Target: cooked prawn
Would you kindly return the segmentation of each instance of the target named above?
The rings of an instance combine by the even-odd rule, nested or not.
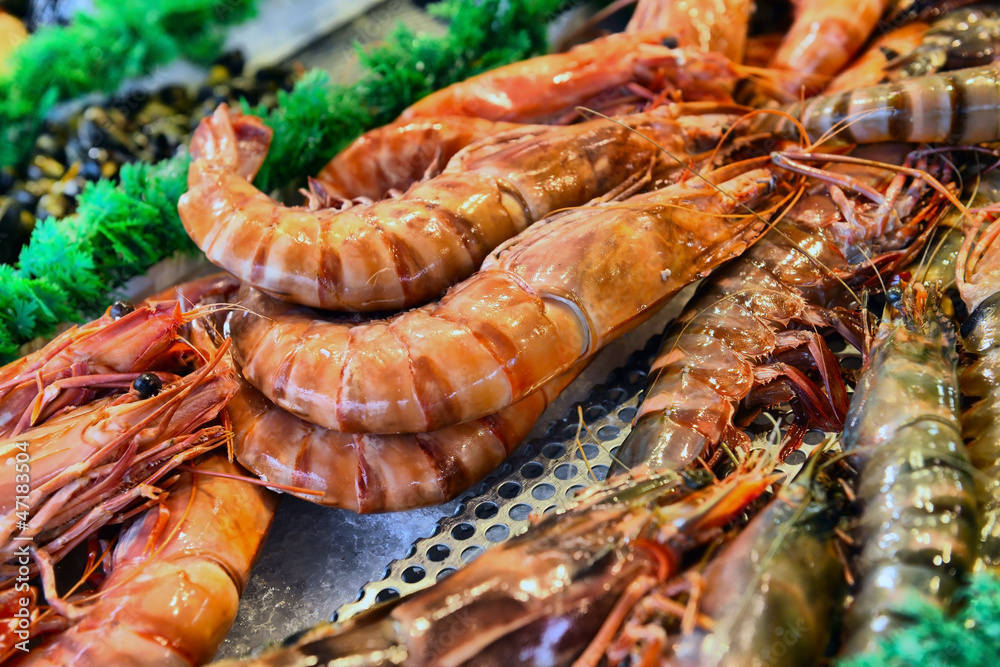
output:
[[[678,290],[746,248],[764,229],[765,219],[745,211],[771,205],[783,173],[766,158],[757,158],[614,204],[571,209],[536,224],[489,257],[478,273],[452,289],[437,303],[392,318],[357,325],[270,298],[255,289],[244,290],[241,311],[231,314],[230,325],[236,355],[247,380],[277,404],[311,422],[343,432],[418,433],[483,417],[518,401],[648,318]]]
[[[794,73],[786,82],[787,92],[796,100],[800,95],[800,88],[805,85],[810,96],[842,69],[869,38],[881,16],[889,4],[889,0],[857,0],[837,2],[822,0],[795,0],[795,20],[769,65],[773,68]]]
[[[23,658],[12,663],[18,667],[111,667],[192,667],[208,662],[217,651],[236,616],[240,596],[249,578],[250,570],[264,542],[277,502],[277,495],[247,482],[202,473],[243,474],[240,468],[217,453],[175,479],[161,499],[132,522],[119,537],[111,559],[111,574],[96,591],[73,598],[78,617],[66,619],[67,629],[46,639]]]
[[[732,63],[717,54],[699,54],[681,49],[669,49],[659,42],[672,31],[664,30],[609,35],[575,47],[568,52],[537,57],[500,67],[442,89],[418,101],[401,114],[400,120],[457,115],[518,122],[542,122],[559,117],[578,106],[595,107],[594,101],[630,84],[653,85],[657,91],[669,93],[686,101],[710,101],[731,102],[731,90],[741,75]]]
[[[447,287],[472,273],[493,248],[553,210],[578,205],[626,186],[660,159],[663,146],[683,157],[713,147],[734,117],[729,114],[700,114],[685,121],[682,105],[613,121],[600,119],[568,127],[528,126],[484,139],[462,150],[439,176],[415,185],[402,197],[339,210],[284,207],[257,190],[249,182],[267,149],[270,133],[257,118],[229,112],[224,105],[201,124],[192,141],[193,162],[189,174],[189,191],[181,197],[178,210],[188,232],[213,262],[254,286],[283,299],[327,309],[386,310],[421,304],[440,295]]]

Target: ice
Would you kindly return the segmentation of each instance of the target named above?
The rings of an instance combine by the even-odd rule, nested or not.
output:
[[[361,587],[369,581],[381,579],[390,560],[405,556],[410,546],[417,538],[430,536],[439,519],[454,513],[457,502],[400,513],[366,516],[318,506],[286,495],[279,506],[271,532],[242,599],[238,616],[217,658],[244,656],[270,642],[279,641],[298,631],[330,618],[339,606],[355,599]]]

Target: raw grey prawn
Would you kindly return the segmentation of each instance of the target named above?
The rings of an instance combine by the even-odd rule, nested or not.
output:
[[[962,415],[962,425],[973,466],[980,474],[976,477],[981,517],[978,567],[1000,568],[1000,384],[997,379],[1000,368],[1000,328],[997,323],[1000,300],[1000,267],[997,263],[997,235],[1000,230],[1000,223],[994,221],[981,225],[974,225],[969,228],[966,242],[958,252],[957,283],[969,313],[962,325],[961,332],[963,351],[972,357],[972,362],[962,370],[959,379],[963,396],[978,398]],[[1000,200],[997,190],[993,186],[989,204]]]
[[[1000,126],[995,112],[1000,103],[1000,62],[991,65],[911,78],[892,83],[864,87],[830,95],[821,95],[791,106],[789,111],[799,119],[813,140],[828,136],[845,143],[859,144],[896,141],[911,142],[937,142],[953,144],[973,144],[1000,140]],[[786,120],[776,120],[774,116],[764,116],[758,124],[758,129],[798,137],[798,129]]]
[[[850,67],[837,76],[825,92],[832,93],[868,85],[891,82],[934,73],[989,64],[1000,57],[1000,6],[996,3],[977,3],[974,7],[956,9],[943,14],[929,23],[919,22],[908,23],[885,35],[870,46],[867,52]]]
[[[296,644],[247,661],[219,663],[232,666],[324,665],[328,667],[375,665],[533,665],[549,667],[572,664],[619,599],[630,590],[672,575],[684,552],[707,541],[777,479],[766,460],[757,459],[720,482],[694,492],[685,486],[679,476],[624,478],[609,487],[584,493],[568,508],[545,517],[526,532],[482,554],[475,561],[430,588],[380,606],[338,625],[321,625],[296,637]]]
[[[831,620],[840,612],[846,593],[845,576],[838,549],[836,531],[843,522],[846,499],[834,476],[816,470],[816,459],[793,482],[784,484],[776,496],[701,570],[688,573],[690,589],[697,585],[697,603],[689,602],[704,622],[688,627],[669,611],[681,605],[664,604],[671,588],[679,587],[677,580],[662,583],[637,601],[625,619],[609,618],[609,625],[622,622],[616,636],[608,641],[603,652],[607,666],[649,664],[654,656],[672,667],[743,667],[749,665],[819,665],[835,630]],[[603,642],[593,644],[595,655]]]
[[[158,387],[155,377],[145,385],[139,383],[128,393],[103,399],[63,412],[13,438],[0,440],[0,486],[0,586],[10,585],[18,572],[17,549],[29,539],[32,543],[33,572],[40,572],[50,605],[57,604],[51,566],[100,527],[147,501],[153,485],[180,464],[221,444],[226,439],[223,427],[206,425],[221,412],[238,387],[230,364],[224,362],[225,347],[211,361],[189,375]],[[30,479],[26,482],[19,464],[30,460]]]
[[[55,338],[42,348],[0,368],[0,439],[12,437],[66,408],[87,403],[99,391],[126,389],[142,371],[170,370],[179,360],[177,354],[185,349],[178,341],[178,331],[199,312],[183,314],[175,301],[164,301],[135,308],[122,302],[109,307],[103,316],[89,323],[73,327]]]
[[[774,205],[781,184],[780,171],[767,157],[727,166],[650,193],[637,195],[614,204],[571,209],[536,224],[491,255],[476,274],[451,289],[439,302],[389,318],[359,324],[279,301],[251,288],[243,290],[242,309],[229,319],[235,355],[246,379],[275,403],[310,422],[344,432],[379,433],[418,433],[484,417],[521,399],[648,318],[677,291],[740,252],[761,234],[766,219],[746,211]]]
[[[26,655],[9,663],[18,667],[196,667],[212,659],[236,617],[239,598],[249,578],[251,568],[263,544],[277,504],[277,495],[245,481],[211,475],[244,475],[243,471],[219,452],[196,464],[193,471],[182,473],[165,486],[167,493],[130,523],[118,539],[110,558],[110,574],[95,590],[69,598],[76,613],[70,618],[54,617],[50,611],[43,620],[51,632],[54,625],[60,631],[46,636]]]
[[[856,534],[861,549],[856,561],[860,581],[846,618],[843,651],[849,655],[873,650],[877,640],[908,622],[899,611],[903,599],[948,609],[953,591],[974,562],[979,539],[976,494],[959,422],[956,337],[952,323],[941,313],[936,290],[917,283],[903,287],[895,286],[887,292],[888,307],[861,372],[844,431],[843,447],[860,474],[855,488],[860,511]]]
[[[921,247],[925,234],[946,210],[944,198],[921,181],[894,172],[892,166],[907,163],[907,147],[858,150],[855,156],[884,161],[885,168],[852,164],[829,164],[807,183],[805,193],[767,235],[741,256],[712,276],[665,335],[660,352],[652,365],[644,396],[632,428],[616,457],[626,466],[679,469],[718,450],[719,443],[745,448],[750,440],[733,422],[738,406],[748,398],[758,406],[792,402],[797,417],[786,446],[796,447],[808,425],[839,432],[849,404],[836,360],[816,329],[836,329],[860,346],[860,321],[848,309],[854,296],[849,287],[871,280],[875,271],[887,271],[901,264]],[[820,387],[805,372],[812,369],[819,370]],[[884,198],[881,202],[868,199],[871,193]]]
[[[210,260],[245,282],[282,299],[325,309],[364,311],[395,309],[426,303],[475,270],[490,251],[548,213],[626,189],[661,159],[661,145],[682,158],[712,148],[736,117],[725,112],[684,118],[684,106],[668,107],[615,121],[600,119],[567,127],[525,126],[481,139],[456,154],[438,176],[417,183],[401,196],[340,209],[285,207],[254,188],[250,182],[267,150],[271,132],[258,119],[228,111],[224,105],[200,125],[192,141],[193,160],[189,174],[189,190],[180,199],[179,212],[186,229]]]

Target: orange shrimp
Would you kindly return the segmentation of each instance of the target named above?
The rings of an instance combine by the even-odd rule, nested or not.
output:
[[[0,587],[11,582],[19,571],[17,554],[23,545],[30,544],[34,563],[32,570],[41,572],[49,602],[55,590],[50,566],[116,516],[148,498],[152,484],[185,461],[221,444],[225,436],[220,426],[204,426],[218,415],[238,388],[224,348],[208,363],[192,374],[159,387],[160,380],[151,374],[140,376],[129,393],[104,399],[61,413],[13,438],[0,441],[0,491]]]
[[[440,302],[392,318],[356,324],[278,301],[250,288],[243,291],[244,310],[233,313],[228,324],[245,378],[277,404],[311,422],[343,432],[418,433],[483,417],[518,401],[648,318],[680,289],[746,248],[763,231],[765,219],[745,213],[750,207],[770,205],[781,182],[781,172],[766,157],[730,165],[674,185],[613,204],[571,209],[538,223],[489,257],[478,273],[450,290]]]
[[[731,90],[740,76],[733,63],[717,54],[700,54],[690,51],[667,48],[659,42],[672,31],[660,30],[609,35],[575,47],[567,52],[536,57],[501,67],[452,85],[431,94],[412,105],[401,114],[400,120],[457,115],[520,122],[542,122],[562,115],[578,106],[594,107],[594,100],[620,88],[636,84],[649,85],[687,101],[731,101]]]
[[[328,193],[345,199],[364,198],[375,200],[381,199],[394,191],[403,192],[430,171],[437,171],[465,146],[483,137],[518,128],[516,124],[491,121],[473,117],[444,117],[395,122],[372,130],[362,135],[330,160],[316,178]]]
[[[342,433],[311,424],[280,408],[244,381],[229,406],[235,437],[234,449],[238,460],[263,480],[322,494],[290,492],[310,501],[363,513],[397,511],[442,503],[456,497],[498,467],[529,433],[541,413],[583,368],[576,367],[518,402],[487,417],[422,434],[392,435],[363,435]]]
[[[214,656],[236,616],[239,598],[270,526],[278,496],[244,481],[183,472],[160,501],[134,520],[119,539],[111,560],[111,573],[96,592],[82,595],[75,603],[79,616],[68,620],[68,629],[49,638],[13,664],[19,667],[65,666],[90,667],[166,667],[202,665]],[[196,465],[196,471],[240,475],[242,470],[219,453]]]
[[[93,389],[127,388],[139,372],[167,368],[175,360],[170,351],[177,341],[176,334],[181,327],[198,313],[183,315],[175,302],[152,303],[137,309],[122,301],[107,309],[103,316],[89,323],[69,329],[41,349],[0,368],[0,439],[11,437],[66,407],[85,403],[93,396]]]
[[[679,47],[691,47],[705,53],[712,52],[720,53],[734,63],[742,63],[746,50],[750,16],[753,3],[748,0],[640,0],[626,31],[649,30],[665,30],[677,39]]]
[[[769,65],[773,68],[792,72],[785,86],[792,100],[800,98],[800,88],[805,84],[807,96],[813,94],[844,67],[869,38],[879,19],[891,0],[856,0],[848,2],[829,2],[825,0],[796,0],[795,21]]]
[[[931,27],[926,23],[914,21],[881,36],[870,45],[867,50],[848,67],[834,78],[824,92],[830,94],[886,82],[886,64],[897,55],[908,53],[921,44],[927,31]]]
[[[244,282],[283,299],[326,309],[371,311],[404,308],[436,298],[449,286],[472,273],[493,248],[553,210],[582,204],[626,186],[660,160],[663,145],[675,155],[686,156],[712,147],[735,116],[724,113],[682,118],[685,106],[667,107],[615,121],[600,119],[568,127],[528,126],[486,138],[463,149],[440,175],[416,185],[400,198],[349,207],[345,210],[284,207],[249,184],[267,148],[270,132],[256,118],[229,112],[224,105],[201,124],[192,141],[193,162],[189,174],[189,191],[180,198],[179,213],[189,234],[213,262],[241,278]]]

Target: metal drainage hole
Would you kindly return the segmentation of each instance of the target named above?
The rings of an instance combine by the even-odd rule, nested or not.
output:
[[[607,415],[607,411],[603,406],[597,405],[588,407],[584,412],[585,421],[590,422],[600,419]]]
[[[557,509],[557,505],[553,505],[546,507],[543,512],[543,516],[549,514],[553,512]]]
[[[546,483],[542,483],[537,485],[532,489],[531,494],[533,497],[539,500],[545,500],[554,496],[555,492],[555,488],[552,484]]]
[[[618,437],[620,433],[620,429],[616,426],[612,425],[606,425],[597,430],[597,437],[605,441],[612,440]]]
[[[484,552],[484,548],[480,546],[476,545],[467,548],[463,550],[460,556],[463,563],[468,563],[473,560]]]
[[[581,490],[587,488],[583,485],[573,485],[567,489],[565,494],[567,498],[572,499],[577,492]]]
[[[520,503],[515,505],[509,509],[508,514],[510,518],[516,521],[520,521],[527,520],[532,511],[532,507],[528,504]]]
[[[410,584],[416,583],[424,579],[426,572],[422,567],[415,565],[405,568],[401,574],[401,578],[403,582]]]
[[[826,437],[824,431],[815,430],[811,430],[806,433],[803,439],[804,443],[811,445],[817,445],[823,442]]]
[[[569,438],[574,438],[577,436],[578,432],[582,434],[586,432],[575,422],[567,425],[563,430],[564,438],[571,439]]]
[[[489,527],[485,532],[486,539],[492,542],[501,542],[507,538],[510,532],[508,527],[502,523]]]
[[[451,551],[448,546],[442,544],[438,544],[430,547],[427,551],[427,558],[433,562],[440,562],[446,559],[450,555]]]
[[[583,459],[585,456],[589,461],[597,457],[599,453],[599,448],[593,444],[584,444],[582,447],[582,454],[579,447],[577,448],[576,455],[576,459]]]
[[[376,603],[383,603],[400,597],[400,592],[393,588],[386,588],[379,591],[375,598]]]
[[[510,499],[514,498],[520,494],[522,490],[521,486],[518,482],[508,481],[501,484],[498,488],[497,492],[499,496],[505,499]]]
[[[555,467],[554,474],[557,479],[564,480],[568,480],[577,475],[578,470],[575,465],[569,463],[565,463]]]
[[[646,373],[643,371],[633,371],[628,374],[627,379],[628,383],[633,385],[643,383],[646,377]]]
[[[612,448],[611,448],[609,452],[610,456],[614,459],[620,449],[620,446],[616,446]]]
[[[619,387],[614,387],[609,390],[606,395],[608,400],[609,400],[615,404],[619,404],[624,401],[627,397],[627,392],[623,389]]]
[[[594,478],[598,481],[603,481],[606,479],[609,468],[607,465],[596,465],[591,467],[592,469]]]
[[[637,411],[636,407],[627,407],[620,410],[617,415],[619,419],[623,422],[627,423],[631,423],[635,416]]]
[[[436,578],[437,581],[441,581],[443,580],[455,572],[456,572],[456,568],[444,568],[437,573]]]
[[[552,443],[543,447],[542,453],[545,457],[553,460],[561,458],[566,455],[566,447],[560,443]]]
[[[544,467],[539,463],[535,461],[532,461],[522,466],[520,470],[522,476],[529,479],[540,477],[544,471]]]
[[[784,462],[790,465],[800,465],[804,463],[807,457],[804,451],[796,450],[791,452],[785,457]]]
[[[495,503],[488,501],[479,504],[474,511],[477,518],[485,520],[495,517],[498,513],[498,507]]]
[[[451,530],[452,537],[457,540],[466,540],[473,536],[475,532],[475,527],[468,523],[460,523]]]
[[[366,594],[366,590],[362,587],[363,588],[359,589],[358,593],[355,599],[355,602],[359,602],[364,598]]]

